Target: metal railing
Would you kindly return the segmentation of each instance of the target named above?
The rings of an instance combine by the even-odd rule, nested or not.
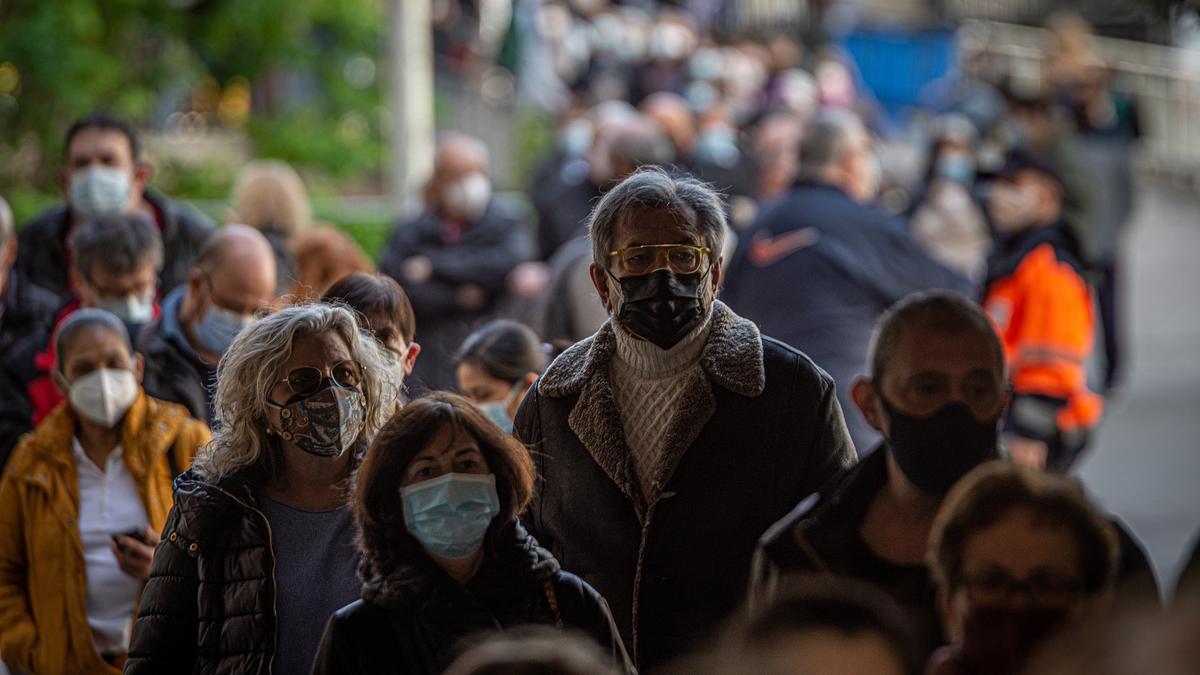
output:
[[[1109,38],[1095,38],[1098,55],[1115,71],[1117,85],[1136,98],[1142,122],[1143,132],[1138,159],[1140,166],[1146,170],[1200,180],[1200,52],[1141,42]],[[1048,37],[1045,29],[988,21],[966,21],[962,28],[978,38],[997,61],[998,70],[1032,83],[1040,82],[1044,48]]]

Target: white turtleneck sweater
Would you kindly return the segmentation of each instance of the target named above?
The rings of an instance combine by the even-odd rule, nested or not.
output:
[[[657,496],[653,494],[654,472],[663,449],[663,441],[672,421],[680,414],[679,402],[695,372],[701,368],[700,359],[710,333],[712,311],[705,321],[669,350],[664,350],[649,342],[635,338],[618,325],[614,325],[617,351],[610,363],[610,375],[625,437],[642,491],[649,503]]]

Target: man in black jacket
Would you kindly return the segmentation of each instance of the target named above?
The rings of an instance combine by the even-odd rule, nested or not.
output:
[[[930,529],[944,497],[956,481],[978,465],[996,457],[1000,423],[1008,399],[1004,351],[986,315],[977,305],[949,291],[928,291],[902,299],[882,317],[872,339],[869,357],[871,377],[857,379],[851,396],[867,421],[884,435],[886,441],[842,476],[806,499],[762,536],[753,566],[750,599],[757,606],[785,593],[791,581],[806,574],[819,573],[850,577],[879,586],[893,596],[910,614],[926,656],[943,641],[936,606],[936,589],[925,563]],[[1128,535],[1122,534],[1124,579],[1150,572],[1144,554]]]
[[[853,407],[849,394],[853,380],[865,373],[867,344],[876,321],[887,308],[910,293],[937,287],[969,293],[969,281],[934,262],[908,234],[903,223],[872,205],[879,182],[879,171],[868,131],[851,112],[822,112],[811,121],[800,146],[800,178],[788,193],[763,210],[747,236],[743,236],[729,272],[725,299],[734,309],[759,324],[762,330],[805,352],[834,378],[855,446],[864,451],[878,441],[878,436]]]
[[[652,669],[704,640],[743,599],[757,533],[850,463],[853,453],[831,380],[803,354],[758,332],[758,328],[715,299],[722,275],[721,251],[727,219],[719,196],[694,178],[674,178],[659,169],[641,169],[606,193],[591,217],[592,281],[611,317],[595,334],[570,348],[553,363],[517,412],[516,435],[532,449],[540,478],[526,519],[538,540],[608,599],[622,635],[641,668]]]
[[[269,241],[256,229],[243,225],[227,225],[212,236],[202,249],[184,285],[169,293],[163,301],[161,317],[144,330],[138,342],[138,349],[145,357],[144,389],[153,397],[185,405],[193,417],[213,425],[212,401],[217,363],[242,328],[260,310],[269,306],[275,298],[276,280],[275,258]]]
[[[533,258],[533,243],[529,225],[514,208],[493,197],[487,172],[489,152],[480,141],[461,134],[448,133],[438,141],[433,173],[424,190],[425,211],[412,220],[397,225],[382,256],[380,270],[398,281],[408,295],[421,328],[422,357],[415,364],[414,376],[429,389],[447,389],[453,386],[451,363],[454,352],[476,326],[488,318],[505,293],[507,275],[517,264]]]
[[[14,267],[19,245],[15,234],[12,214],[6,201],[0,197],[0,355],[8,354],[11,347],[23,338],[48,328],[53,319],[53,313],[59,301],[52,293],[30,283],[21,276]],[[4,462],[0,458],[0,467]]]
[[[128,122],[102,113],[94,113],[75,122],[66,134],[65,166],[59,178],[65,201],[41,213],[22,227],[19,234],[21,253],[16,264],[25,278],[61,296],[69,290],[69,257],[66,242],[71,230],[82,221],[98,216],[116,213],[141,213],[153,219],[161,234],[164,250],[164,263],[159,275],[159,290],[165,293],[182,284],[198,250],[213,228],[211,221],[194,209],[172,201],[148,188],[152,168],[141,156],[141,146],[137,133]]]

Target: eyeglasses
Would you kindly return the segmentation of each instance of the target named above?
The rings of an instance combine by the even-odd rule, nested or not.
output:
[[[972,603],[988,605],[1008,603],[1018,593],[1024,594],[1031,602],[1040,605],[1060,606],[1070,604],[1079,597],[1083,590],[1083,583],[1079,578],[1050,573],[1037,573],[1024,580],[1017,580],[1002,572],[990,571],[965,577],[962,582]]]
[[[326,379],[320,368],[309,366],[297,368],[291,371],[279,382],[286,382],[294,394],[306,396],[316,393],[321,389]],[[356,362],[347,360],[334,365],[330,372],[330,378],[335,384],[345,387],[357,387],[362,381],[361,367]]]
[[[666,267],[678,274],[692,274],[699,270],[706,256],[711,252],[711,248],[680,244],[661,244],[653,245],[636,246],[609,252],[609,257],[618,257],[618,271],[625,275],[632,276],[644,275],[661,268]]]

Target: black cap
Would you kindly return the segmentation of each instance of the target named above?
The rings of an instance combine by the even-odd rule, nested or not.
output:
[[[1065,189],[1065,184],[1061,174],[1053,162],[1044,157],[1024,149],[1016,149],[1009,152],[1002,166],[996,173],[997,178],[1013,178],[1018,173],[1024,171],[1033,171],[1041,174],[1056,182],[1060,188]]]

